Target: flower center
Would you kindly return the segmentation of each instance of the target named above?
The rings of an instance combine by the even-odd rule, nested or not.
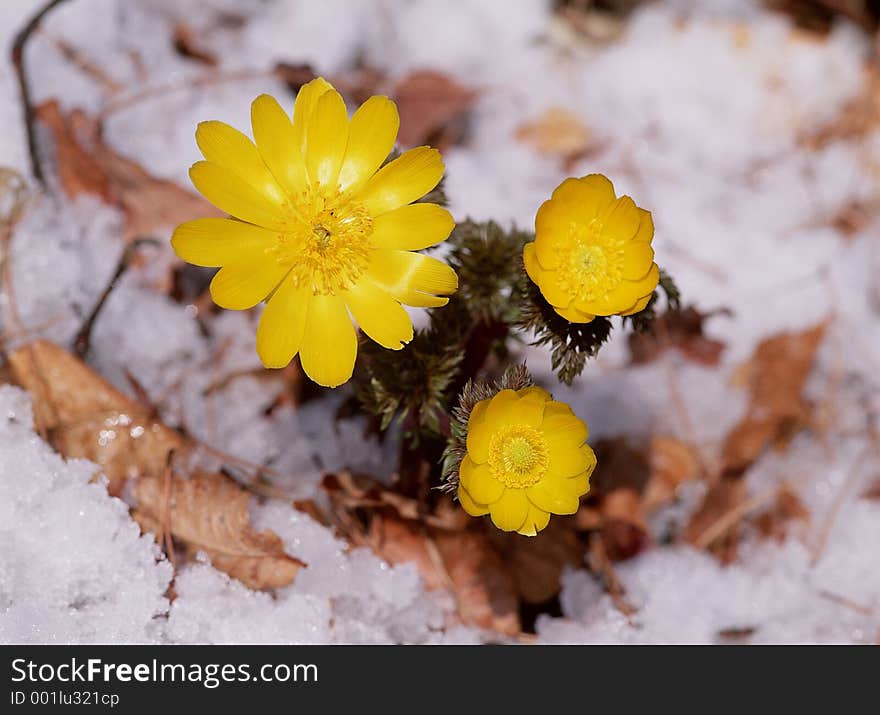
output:
[[[337,192],[327,193],[314,188],[292,199],[289,205],[290,214],[289,229],[279,233],[275,245],[266,251],[281,265],[290,267],[294,282],[298,285],[309,285],[315,294],[333,295],[345,290],[357,280],[366,268],[371,250],[372,219],[364,206]]]
[[[569,240],[562,243],[558,250],[560,265],[557,274],[561,287],[578,300],[589,301],[601,300],[622,281],[623,242],[615,238],[599,218],[594,218],[588,224],[572,223],[569,230]]]
[[[542,434],[535,428],[521,425],[507,427],[496,432],[490,440],[488,465],[494,477],[510,488],[526,488],[540,481],[546,471],[549,459],[546,441]]]

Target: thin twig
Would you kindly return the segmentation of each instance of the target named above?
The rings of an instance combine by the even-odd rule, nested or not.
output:
[[[19,86],[25,124],[25,128],[33,178],[45,187],[45,179],[42,169],[37,145],[35,125],[35,114],[30,87],[27,77],[24,60],[24,53],[26,45],[47,14],[66,0],[49,0],[28,22],[16,36],[12,47],[11,58]]]
[[[151,238],[140,238],[131,242],[126,248],[118,263],[113,276],[107,285],[73,341],[73,351],[77,357],[84,360],[90,348],[91,333],[95,322],[110,295],[130,265],[137,251],[144,245],[159,245],[158,240]]]

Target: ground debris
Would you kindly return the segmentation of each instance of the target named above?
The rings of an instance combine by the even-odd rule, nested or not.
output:
[[[182,222],[199,217],[221,215],[208,202],[171,181],[160,179],[152,175],[136,162],[118,153],[102,140],[100,123],[78,108],[64,114],[56,100],[49,100],[36,109],[36,116],[50,131],[55,144],[55,169],[62,189],[67,196],[72,198],[82,194],[91,194],[112,205],[118,206],[127,218],[123,237],[128,240],[151,234],[160,228],[173,227]]]
[[[207,554],[214,566],[253,589],[281,588],[292,583],[303,562],[286,554],[280,537],[270,530],[258,532],[251,527],[248,511],[250,494],[234,481],[220,474],[197,473],[188,478],[172,474],[170,469],[167,475],[145,475],[136,481],[134,491],[138,504],[132,515],[145,532],[151,532],[160,540],[165,530],[184,547],[192,558],[199,552]]]

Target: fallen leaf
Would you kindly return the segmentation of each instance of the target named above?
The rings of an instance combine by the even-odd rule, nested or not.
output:
[[[850,240],[863,231],[872,221],[877,207],[859,199],[853,199],[840,207],[837,213],[832,216],[830,223],[832,228],[839,232],[845,239]]]
[[[173,182],[152,176],[140,164],[116,152],[103,141],[99,122],[77,108],[63,115],[56,100],[50,100],[37,107],[36,116],[51,131],[55,144],[56,169],[62,189],[71,198],[85,193],[97,196],[106,203],[119,207],[125,215],[126,221],[123,238],[127,240],[149,235],[159,229],[173,226],[194,218],[208,216],[220,216],[220,212],[199,196],[184,189]]]
[[[284,82],[295,95],[303,85],[316,78],[317,75],[311,65],[305,64],[292,64],[281,62],[274,65],[273,72],[277,78]]]
[[[47,341],[39,340],[18,349],[8,357],[13,380],[32,395],[35,427],[66,458],[85,458],[101,466],[109,481],[108,492],[119,496],[127,479],[143,475],[160,475],[164,470],[169,452],[183,448],[184,440],[179,434],[145,412],[145,408],[116,389],[79,359],[60,347]]]
[[[826,324],[822,323],[806,331],[776,335],[761,342],[748,364],[746,373],[750,394],[749,405],[745,416],[727,436],[722,451],[722,475],[728,477],[741,476],[767,446],[789,439],[794,431],[806,422],[809,412],[808,406],[802,396],[804,386],[812,368],[816,352],[824,335]]]
[[[642,506],[646,513],[650,513],[658,508],[674,501],[679,487],[686,482],[698,479],[701,475],[700,461],[696,452],[691,446],[674,438],[654,436],[651,441],[648,451],[650,474],[642,496]]]
[[[375,514],[371,521],[367,542],[380,557],[393,564],[412,563],[417,567],[428,589],[447,588],[452,592],[456,600],[459,617],[463,623],[493,630],[506,635],[519,634],[520,626],[515,584],[508,569],[483,532],[476,529],[453,531],[434,529],[388,514]]]
[[[632,445],[624,438],[600,440],[593,445],[597,458],[597,466],[591,478],[591,489],[576,518],[578,528],[590,530],[598,529],[603,541],[603,553],[607,559],[618,560],[630,558],[643,549],[649,542],[642,496],[649,482],[651,470],[645,451]]]
[[[709,488],[700,507],[691,517],[684,530],[684,538],[698,548],[710,548],[723,562],[728,563],[735,560],[740,522],[744,514],[740,513],[746,498],[746,488],[742,479],[720,479]]]
[[[552,107],[546,111],[535,120],[521,124],[515,131],[515,137],[542,154],[557,157],[567,164],[584,156],[590,148],[590,133],[586,126],[576,114],[564,108]]]
[[[701,364],[712,366],[717,365],[725,346],[723,341],[707,337],[704,333],[704,322],[709,318],[719,314],[726,314],[730,312],[723,309],[704,313],[691,306],[675,311],[669,311],[659,316],[652,322],[649,330],[631,333],[628,338],[631,359],[634,364],[641,364],[653,361],[669,348],[675,348],[691,361]]]
[[[292,583],[299,569],[306,565],[302,561],[286,554],[280,537],[270,530],[258,532],[252,528],[248,512],[249,494],[234,481],[220,474],[197,473],[188,478],[172,475],[152,475],[139,478],[135,483],[134,495],[139,505],[132,515],[145,529],[158,535],[164,525],[176,540],[184,545],[191,556],[201,551],[209,556],[213,565],[253,589],[281,588]],[[170,484],[165,484],[165,478],[170,479]]]
[[[460,84],[450,76],[435,71],[423,70],[410,73],[394,87],[393,94],[398,106],[400,121],[399,142],[405,146],[429,144],[442,151],[460,140],[464,132],[464,120],[477,96],[476,91]]]
[[[343,470],[338,472],[326,474],[322,481],[322,488],[336,507],[348,511],[359,509],[390,509],[403,520],[421,521],[428,525],[448,530],[464,529],[468,522],[468,517],[458,508],[444,509],[443,506],[448,500],[441,501],[431,514],[424,513],[423,505],[416,499],[405,496],[367,476]]]
[[[603,497],[618,489],[629,488],[641,493],[647,484],[650,476],[650,466],[645,451],[631,444],[625,438],[612,438],[595,441],[592,445],[597,457],[597,466],[590,480],[591,487],[589,497]]]
[[[755,517],[752,521],[763,538],[781,541],[785,539],[792,524],[796,522],[807,522],[810,517],[810,513],[798,495],[789,488],[785,487],[779,490],[773,503],[770,508]]]
[[[172,36],[172,43],[178,54],[211,67],[217,66],[218,62],[216,56],[212,53],[199,45],[197,34],[193,30],[191,27],[184,23],[179,23],[174,26]]]
[[[490,526],[490,539],[512,574],[517,592],[524,603],[541,604],[556,596],[561,591],[561,574],[566,567],[583,568],[586,545],[577,537],[575,520],[557,516],[552,518],[549,525],[534,537],[523,538],[519,535],[501,532]]]
[[[603,501],[600,510],[603,516],[602,535],[608,557],[614,561],[626,560],[641,552],[649,542],[648,529],[643,508],[641,495],[632,488],[619,488],[607,495]]]
[[[880,478],[876,478],[861,495],[861,498],[869,500],[880,500]]]
[[[835,116],[817,126],[813,123],[809,124],[807,130],[799,139],[800,144],[806,148],[815,151],[820,151],[837,142],[851,142],[858,141],[874,132],[880,124],[880,71],[875,63],[866,63],[864,65],[863,75],[858,84],[861,88],[859,92],[844,104]]]

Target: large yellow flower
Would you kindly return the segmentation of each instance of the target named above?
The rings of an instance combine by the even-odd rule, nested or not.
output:
[[[524,264],[529,276],[558,314],[575,323],[591,322],[595,316],[631,315],[644,309],[658,283],[659,273],[651,243],[655,232],[650,212],[640,209],[628,195],[617,199],[612,183],[605,176],[594,174],[579,178],[567,178],[541,206],[536,216],[535,240],[524,247]]]
[[[211,282],[211,296],[220,307],[239,310],[250,308],[269,297],[256,333],[257,351],[265,367],[285,367],[298,352],[305,373],[318,384],[335,387],[351,378],[358,343],[352,318],[369,337],[385,347],[398,350],[414,336],[411,319],[401,304],[419,307],[443,306],[457,287],[457,276],[444,262],[415,252],[446,240],[454,225],[450,212],[432,203],[412,203],[436,187],[445,169],[439,152],[429,147],[413,148],[382,167],[396,140],[399,123],[396,105],[385,96],[373,96],[349,118],[342,96],[322,77],[303,86],[296,99],[292,120],[273,97],[262,95],[251,104],[254,142],[237,130],[216,120],[199,124],[195,139],[206,159],[193,165],[189,173],[194,184],[206,198],[233,218],[203,218],[180,225],[171,240],[178,257],[200,266],[222,266]]]
[[[517,390],[504,389],[493,397],[477,403],[470,415],[467,428],[467,452],[459,468],[458,498],[466,512],[473,516],[489,515],[499,529],[532,536],[547,526],[551,514],[571,514],[577,511],[580,497],[589,490],[589,477],[596,463],[596,456],[586,442],[588,431],[585,423],[575,416],[568,405],[554,401],[546,391],[535,386]]]

